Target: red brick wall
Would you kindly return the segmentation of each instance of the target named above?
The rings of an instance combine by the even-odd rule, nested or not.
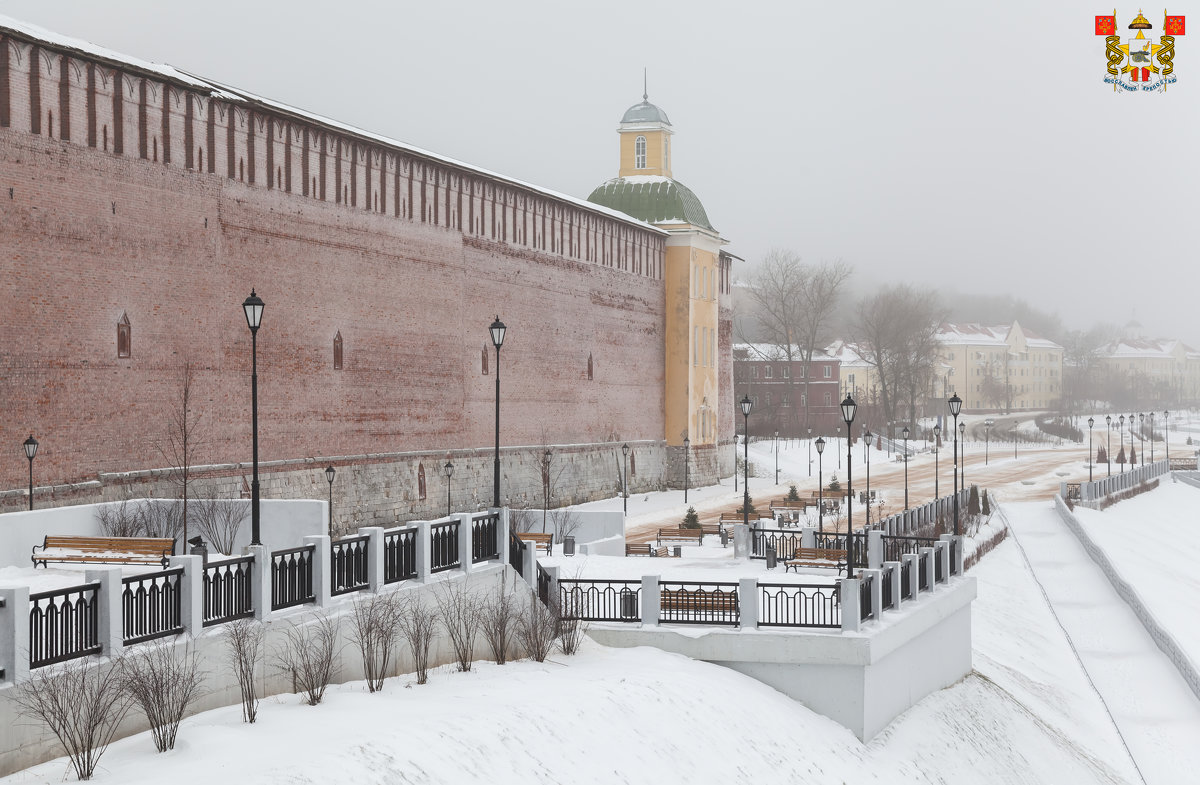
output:
[[[502,444],[525,445],[661,439],[663,434],[662,235],[478,173],[339,134],[335,130],[192,94],[194,121],[188,129],[186,88],[94,63],[95,98],[89,100],[89,62],[49,52],[39,71],[39,102],[30,101],[30,43],[6,38],[9,55],[0,97],[10,123],[0,129],[0,295],[5,339],[0,355],[0,488],[23,488],[28,477],[20,442],[32,431],[42,444],[34,468],[38,486],[95,479],[97,474],[167,465],[160,453],[184,358],[198,367],[192,386],[204,436],[197,462],[229,463],[250,460],[250,336],[239,305],[254,286],[267,304],[258,342],[261,460],[489,447],[493,439],[495,364],[486,327],[498,313],[510,328],[502,352]],[[132,357],[117,359],[116,324],[124,313],[132,323]],[[333,371],[333,337],[339,330],[344,340],[344,370]],[[302,192],[320,184],[322,144],[327,198]],[[60,106],[68,108],[70,141],[61,141]],[[31,133],[30,107],[41,103],[40,134]],[[481,352],[487,348],[490,374],[481,374]],[[95,115],[95,144],[89,147],[89,116]],[[187,170],[185,140],[191,139],[193,167]]]

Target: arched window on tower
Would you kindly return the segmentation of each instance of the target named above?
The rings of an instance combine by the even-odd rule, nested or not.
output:
[[[637,136],[635,142],[635,169],[646,169],[646,136]]]
[[[123,313],[117,325],[117,346],[118,358],[131,358],[131,325],[128,319],[127,314]]]
[[[343,340],[339,330],[333,340],[333,366],[334,370],[342,370],[343,366]]]

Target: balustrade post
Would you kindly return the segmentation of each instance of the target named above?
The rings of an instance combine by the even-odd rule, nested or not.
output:
[[[740,629],[757,629],[759,617],[758,608],[758,600],[759,596],[757,578],[740,578],[738,588],[740,616]]]
[[[734,543],[735,549],[734,554],[735,558],[750,558],[752,551],[751,538],[752,536],[750,527],[744,524],[737,524],[733,527],[734,533]]]
[[[919,556],[926,569],[926,579],[924,583],[920,585],[920,590],[925,591],[931,591],[935,585],[936,579],[934,559],[935,557],[935,549],[928,546],[919,547]],[[920,575],[918,564],[918,576]]]
[[[935,556],[940,562],[942,569],[942,574],[944,577],[944,582],[948,582],[950,575],[950,543],[943,536],[935,546]]]
[[[3,672],[0,676],[0,683],[19,684],[28,679],[30,655],[29,622],[30,615],[29,590],[27,586],[0,589],[0,665]]]
[[[509,507],[499,508],[499,519],[497,527],[497,532],[498,550],[501,564],[509,564],[511,555],[510,550],[510,522]],[[489,512],[495,513],[497,508],[491,508]]]
[[[942,534],[939,539],[947,542],[946,549],[948,553],[948,559],[947,563],[950,569],[947,570],[947,575],[960,575],[963,573],[964,553],[963,542],[964,544],[964,536],[960,534],[957,538],[951,534]],[[956,539],[958,541],[957,554],[952,546]]]
[[[869,569],[878,569],[882,566],[884,557],[883,536],[883,532],[879,530],[870,530],[867,534],[867,565]]]
[[[374,593],[379,593],[385,585],[385,542],[384,527],[363,527],[358,530],[359,534],[368,537],[368,549],[367,570],[368,590]]]
[[[902,583],[901,579],[902,573],[902,562],[894,561],[886,561],[883,566],[883,579],[890,582],[890,589],[893,605],[893,610],[898,609],[901,605]],[[888,571],[890,567],[890,574]]]
[[[855,578],[849,579],[843,578],[838,580],[839,590],[839,597],[842,627],[842,632],[858,632],[861,628],[861,611],[859,599],[860,579]]]
[[[641,583],[642,613],[642,624],[647,625],[659,625],[661,596],[659,581],[660,575],[643,575]]]
[[[432,574],[432,555],[431,526],[429,521],[415,521],[417,531],[415,545],[415,556],[416,580],[422,582],[428,582]]]
[[[303,538],[303,545],[314,545],[311,563],[314,603],[316,607],[327,607],[331,602],[331,582],[332,574],[331,551],[331,538],[327,535],[310,535]]]
[[[272,562],[271,553],[265,545],[251,545],[244,548],[245,554],[252,556],[254,560],[251,570],[251,598],[255,619],[260,622],[268,620],[272,612],[273,595],[272,570]]]
[[[450,516],[458,521],[459,525],[458,552],[461,570],[465,575],[473,570],[474,538],[473,522],[471,513],[458,513]]]
[[[874,577],[871,583],[871,605],[873,617],[877,622],[881,619],[883,607],[883,596],[882,592],[884,575],[882,569],[870,569],[863,572]]]
[[[113,659],[122,653],[124,646],[122,589],[122,567],[99,567],[86,570],[84,574],[87,583],[100,582],[96,600],[98,607],[98,622],[97,639],[102,648],[100,653]]]
[[[548,599],[552,603],[561,601],[561,593],[559,587],[559,578],[560,568],[557,566],[544,567],[548,577]],[[560,608],[560,611],[565,610]]]
[[[909,597],[908,601],[915,601],[920,589],[920,585],[919,562],[920,558],[919,554],[914,553],[902,554],[902,565],[905,563],[909,564]]]
[[[169,556],[169,564],[170,568],[183,567],[183,572],[179,579],[181,623],[186,633],[193,637],[197,636],[203,631],[204,609],[203,577],[204,573],[204,561],[202,556],[196,555]]]
[[[801,528],[800,537],[800,547],[807,548],[813,548],[817,547],[816,540],[817,529],[814,527],[806,526]],[[781,554],[784,559],[791,558],[791,554]]]
[[[532,542],[526,542],[522,554],[523,559],[522,566],[523,573],[526,580],[532,588],[536,591],[537,587],[537,561],[536,557],[537,551],[535,544]]]

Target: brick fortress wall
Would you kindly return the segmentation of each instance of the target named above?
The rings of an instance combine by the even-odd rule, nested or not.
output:
[[[328,489],[319,470],[332,461],[339,469],[334,509],[358,509],[359,523],[445,512],[441,465],[452,459],[461,507],[490,503],[495,363],[486,327],[498,313],[510,328],[501,353],[502,433],[504,464],[506,500],[541,500],[540,458],[546,445],[565,445],[576,477],[568,502],[611,493],[620,479],[612,455],[627,440],[643,455],[631,482],[635,491],[664,485],[662,234],[574,202],[309,118],[0,30],[0,287],[6,340],[0,355],[0,445],[0,509],[22,508],[28,468],[19,444],[32,431],[42,443],[34,465],[37,504],[71,503],[118,497],[128,489],[170,496],[160,472],[171,412],[178,407],[183,364],[193,365],[193,413],[199,416],[201,481],[244,489],[250,455],[250,336],[239,305],[253,286],[267,303],[258,341],[260,452],[265,496],[324,498]],[[118,322],[129,319],[130,357],[118,357]],[[339,337],[342,368],[333,367]]]

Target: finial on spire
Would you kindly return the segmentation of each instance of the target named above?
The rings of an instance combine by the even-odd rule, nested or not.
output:
[[[644,83],[643,102],[648,101],[647,70],[645,66],[643,70]]]

